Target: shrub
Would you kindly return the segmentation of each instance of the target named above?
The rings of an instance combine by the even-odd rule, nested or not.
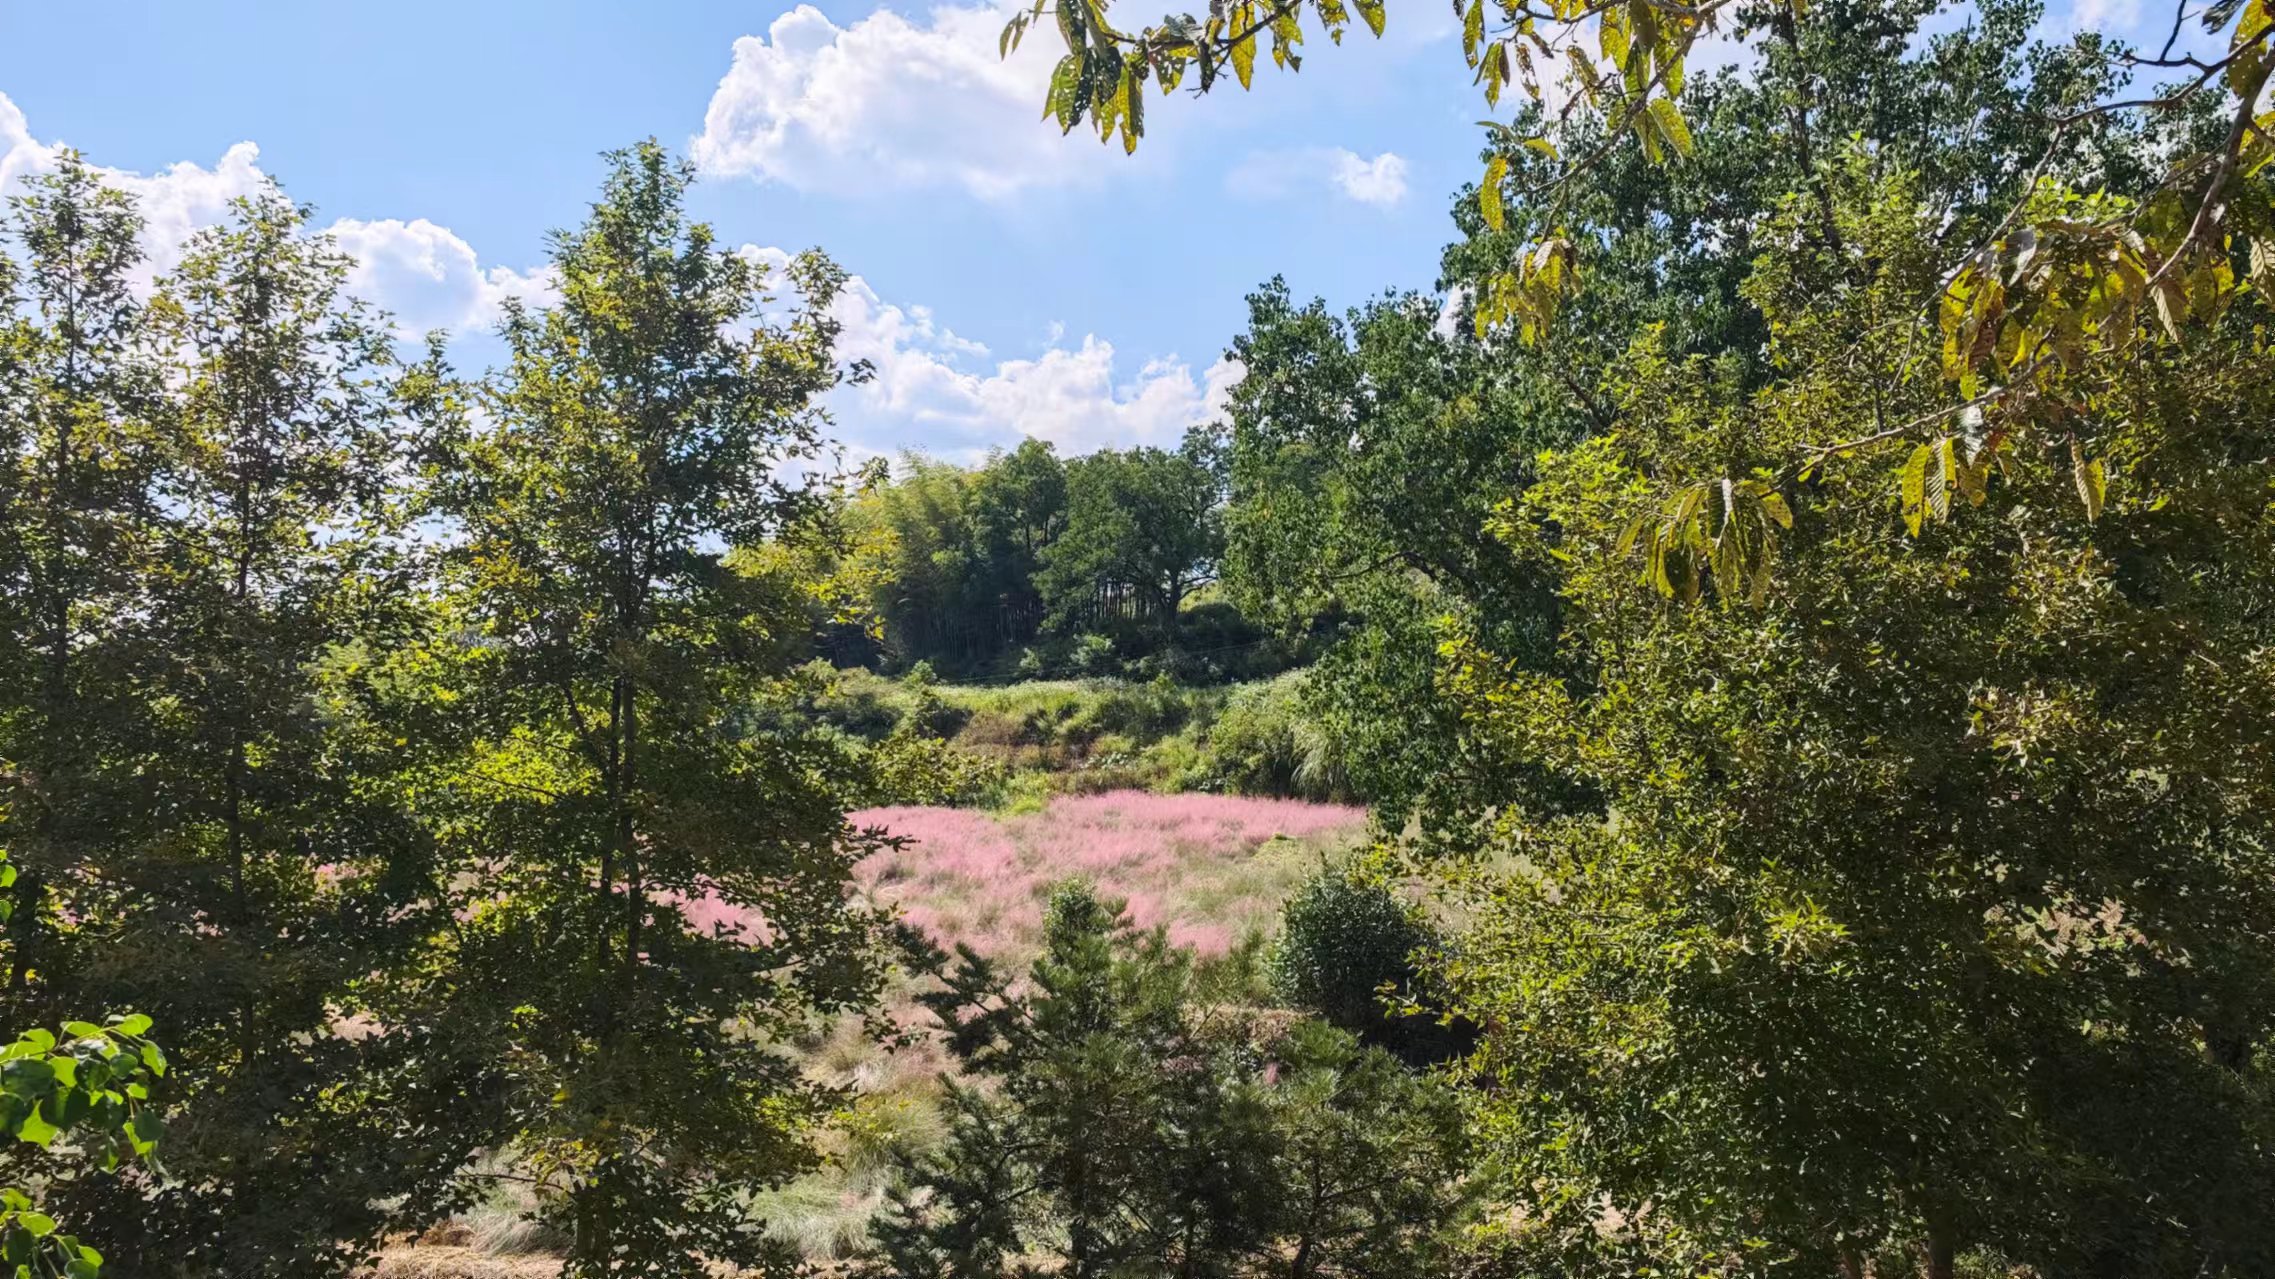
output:
[[[808,664],[819,687],[805,707],[815,721],[870,742],[882,739],[899,727],[904,716],[908,693],[893,681],[861,669],[834,671],[821,664]]]
[[[988,803],[999,793],[1006,780],[1006,771],[1000,762],[959,748],[936,738],[902,732],[874,745],[867,754],[869,785],[864,801],[874,805],[933,805],[962,806]]]
[[[1431,1275],[1457,1272],[1477,1179],[1464,1177],[1469,1149],[1459,1100],[1441,1078],[1410,1071],[1338,1029],[1214,1002],[1222,978],[1201,975],[1187,952],[1131,925],[1120,904],[1075,884],[1052,893],[1044,924],[1044,951],[1020,983],[969,949],[926,1003],[941,1020],[949,1048],[976,1083],[949,1085],[950,1135],[936,1155],[915,1161],[872,1231],[877,1246],[856,1271],[867,1279],[955,1275],[1208,1275],[1226,1279],[1273,1279],[1287,1275]]]
[[[1113,641],[1105,636],[1093,633],[1078,636],[1071,645],[1069,663],[1076,672],[1087,675],[1103,675],[1113,672],[1117,667]]]
[[[1202,777],[1208,789],[1339,802],[1354,799],[1341,741],[1323,723],[1305,712],[1302,702],[1304,685],[1301,673],[1292,673],[1235,689],[1210,727]]]
[[[1414,977],[1413,955],[1433,939],[1404,903],[1382,885],[1357,881],[1339,871],[1324,869],[1299,889],[1284,908],[1281,934],[1266,967],[1273,993],[1288,1006],[1313,1011],[1335,1025],[1354,1031],[1380,1030],[1386,1018],[1381,995],[1382,987],[1407,988]]]

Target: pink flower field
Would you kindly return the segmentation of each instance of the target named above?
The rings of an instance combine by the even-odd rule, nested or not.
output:
[[[852,822],[913,841],[902,849],[876,855],[858,873],[880,900],[900,906],[905,918],[945,946],[960,942],[1007,959],[1023,958],[1037,946],[1042,906],[1052,885],[1069,878],[1087,878],[1106,894],[1127,898],[1132,919],[1145,928],[1165,924],[1172,940],[1207,954],[1222,954],[1250,931],[1269,927],[1288,892],[1330,852],[1346,848],[1363,836],[1367,817],[1361,808],[1262,798],[1123,791],[1055,798],[1039,813],[1005,817],[958,809],[895,806],[853,813]]]

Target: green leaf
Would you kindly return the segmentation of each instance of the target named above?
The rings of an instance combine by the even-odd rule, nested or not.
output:
[[[1484,9],[1483,0],[1475,0],[1464,14],[1463,27],[1463,48],[1470,65],[1476,65],[1480,56],[1478,51],[1483,38],[1484,22]]]
[[[1079,54],[1071,53],[1062,58],[1054,70],[1046,98],[1045,119],[1056,119],[1060,124],[1063,132],[1070,131],[1079,118],[1080,106],[1079,91],[1082,75],[1083,61]]]
[[[36,1212],[25,1212],[19,1214],[16,1219],[21,1226],[36,1238],[43,1238],[53,1233],[57,1224],[52,1217]]]
[[[130,1036],[139,1036],[147,1033],[153,1027],[152,1019],[146,1015],[136,1013],[114,1019],[113,1027],[118,1033]]]
[[[51,1143],[60,1130],[44,1118],[40,1108],[36,1107],[16,1125],[16,1134],[20,1140],[46,1148]]]
[[[1386,12],[1383,0],[1354,0],[1362,18],[1374,36],[1379,38],[1385,30]]]
[[[126,1125],[128,1135],[135,1145],[136,1153],[147,1155],[161,1141],[164,1126],[163,1121],[154,1111],[144,1110]]]

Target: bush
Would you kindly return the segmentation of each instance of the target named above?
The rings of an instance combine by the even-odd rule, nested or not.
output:
[[[1431,935],[1392,892],[1380,885],[1355,881],[1342,872],[1324,869],[1297,891],[1284,908],[1282,930],[1267,966],[1268,979],[1277,998],[1289,1006],[1314,1012],[1333,1024],[1354,1031],[1380,1030],[1386,1019],[1381,993],[1382,987],[1409,988],[1414,976],[1413,953],[1431,943]]]
[[[1008,779],[1002,763],[932,738],[898,732],[867,752],[868,789],[860,798],[865,805],[923,805],[968,806],[992,802]]]
[[[1113,641],[1104,635],[1094,634],[1082,634],[1073,641],[1069,656],[1069,664],[1077,673],[1094,676],[1113,673],[1118,668]]]
[[[857,669],[835,671],[820,663],[811,663],[806,669],[819,687],[805,707],[815,722],[871,742],[883,739],[901,726],[909,694],[900,684],[868,671]]]
[[[934,1155],[913,1160],[872,1230],[875,1246],[854,1271],[864,1279],[954,1275],[1209,1275],[1224,1279],[1276,1279],[1288,1275],[1440,1275],[1464,1272],[1475,1190],[1461,1099],[1441,1078],[1411,1070],[1333,1027],[1216,1001],[1238,972],[1202,973],[1189,954],[1130,926],[1121,906],[1078,884],[1059,887],[1048,902],[1044,951],[1021,981],[968,949],[944,975],[946,989],[923,996],[971,1083],[948,1084],[949,1138]]]
[[[1143,683],[1116,683],[1103,686],[1066,725],[1067,736],[1076,741],[1110,734],[1148,742],[1181,729],[1193,713],[1194,703],[1185,691],[1165,676]]]
[[[1341,740],[1303,708],[1303,674],[1291,673],[1265,682],[1241,687],[1232,693],[1209,731],[1203,775],[1209,788],[1244,794],[1271,795],[1331,802],[1354,800]]]

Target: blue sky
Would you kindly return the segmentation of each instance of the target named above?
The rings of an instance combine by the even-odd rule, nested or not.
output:
[[[1052,41],[1039,38],[1006,65],[995,56],[1001,13],[981,8],[674,0],[665,4],[405,0],[383,5],[114,3],[77,5],[0,0],[0,188],[66,142],[118,173],[152,214],[155,255],[265,173],[281,179],[364,262],[356,286],[412,323],[464,331],[463,360],[479,367],[496,348],[481,332],[505,292],[542,293],[543,233],[576,221],[596,187],[600,151],[651,135],[695,156],[706,171],[693,203],[727,241],[773,251],[821,245],[860,279],[845,305],[847,352],[879,363],[879,384],[836,398],[842,434],[857,453],[915,447],[959,458],[1036,433],[1068,449],[1172,440],[1238,372],[1218,360],[1243,315],[1242,294],[1273,272],[1338,304],[1433,281],[1452,192],[1476,174],[1480,103],[1461,64],[1450,12],[1438,0],[1392,7],[1389,34],[1313,49],[1300,76],[1260,73],[1254,93],[1149,103],[1149,137],[1135,158],[1037,122]],[[2134,35],[2170,8],[2131,0],[2058,2],[2050,28],[2089,23]]]

